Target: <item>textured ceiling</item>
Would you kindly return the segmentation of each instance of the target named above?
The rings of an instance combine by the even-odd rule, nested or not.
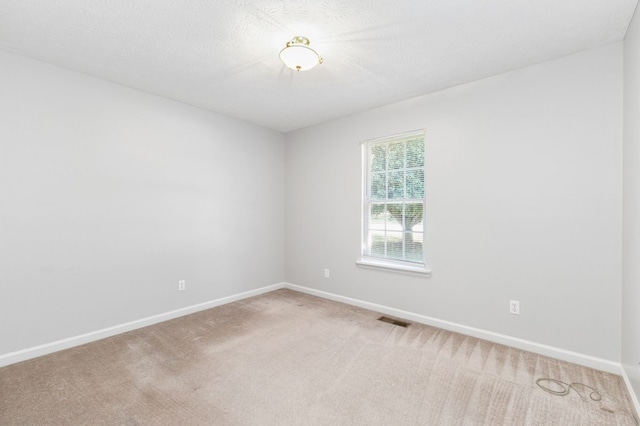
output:
[[[402,0],[386,1],[356,0],[298,0],[294,1],[244,0],[4,0],[0,1],[0,48],[282,131],[288,131],[558,57],[623,39],[638,0]],[[307,36],[325,63],[307,72],[290,71],[279,61],[279,50],[295,35]]]

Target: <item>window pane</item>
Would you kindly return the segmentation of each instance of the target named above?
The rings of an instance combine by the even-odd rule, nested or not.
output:
[[[398,143],[393,143],[389,144],[389,148],[388,169],[391,170],[395,170],[404,168],[404,156],[405,158],[404,149],[404,145],[403,141]]]
[[[423,260],[423,233],[405,232],[405,260],[409,261],[420,262]]]
[[[403,243],[402,232],[387,232],[387,257],[400,260],[403,260]]]
[[[371,170],[375,172],[376,171],[386,171],[386,145],[374,145],[371,149]]]
[[[385,204],[376,204],[371,205],[370,209],[369,228],[372,230],[386,230],[386,211]]]
[[[386,173],[374,173],[371,180],[371,199],[386,199],[387,192],[386,185]]]
[[[413,228],[415,226],[422,223],[423,213],[423,203],[408,203],[404,205],[404,230],[411,231]]]
[[[399,231],[399,232],[403,230],[403,203],[394,203],[386,205],[386,209],[388,213],[387,223],[387,227],[386,229],[395,231]]]
[[[385,240],[384,231],[372,231],[370,234],[370,255],[374,256],[385,257]]]
[[[406,173],[406,190],[407,194],[406,197],[410,199],[424,198],[424,171],[420,169],[421,170],[408,170]]]
[[[407,168],[416,167],[424,167],[424,139],[415,139],[407,142],[406,150]]]
[[[388,192],[387,199],[399,199],[404,198],[404,171],[400,171],[396,172],[388,172]]]

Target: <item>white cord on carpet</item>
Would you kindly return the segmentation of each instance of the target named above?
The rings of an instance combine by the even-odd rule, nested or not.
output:
[[[568,383],[552,378],[540,378],[536,380],[536,384],[544,391],[554,395],[565,396],[569,394],[572,389],[578,394],[583,401],[587,401],[583,394],[576,386],[588,389],[589,391],[589,398],[593,401],[597,402],[602,400],[602,394],[596,389],[588,385],[578,382]],[[636,425],[640,426],[640,424],[636,416],[632,413],[626,410],[618,410],[620,413],[628,415],[634,419]],[[614,413],[615,411],[607,407],[600,406],[601,410],[611,413]],[[619,399],[609,396],[609,397],[621,406],[623,405]],[[550,387],[549,384],[556,384],[560,390],[555,390]]]

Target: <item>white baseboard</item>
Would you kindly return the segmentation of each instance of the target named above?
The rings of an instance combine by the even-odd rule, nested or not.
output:
[[[276,284],[245,292],[213,300],[133,321],[80,335],[33,347],[22,350],[0,355],[0,367],[5,366],[55,352],[88,343],[172,319],[211,308],[273,291],[279,289],[284,288],[284,283]]]
[[[346,297],[285,282],[284,287],[293,290],[367,309],[404,319],[483,339],[489,341],[576,364],[600,370],[619,375],[622,369],[620,363],[615,362],[530,341],[484,330],[443,320],[385,306]]]
[[[73,347],[144,327],[175,318],[283,288],[287,288],[296,291],[364,308],[416,322],[475,337],[558,359],[620,375],[621,373],[639,411],[638,401],[631,388],[624,370],[619,363],[513,337],[451,322],[356,299],[284,282],[217,299],[107,328],[6,354],[0,355],[0,367],[12,364]]]
[[[636,417],[640,417],[640,402],[637,396],[624,367],[622,364],[621,369],[621,374],[623,378],[628,391],[630,395],[636,412],[635,413]]]

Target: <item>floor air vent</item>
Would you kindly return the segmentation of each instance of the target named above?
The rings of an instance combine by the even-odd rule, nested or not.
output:
[[[380,321],[388,323],[402,327],[407,328],[410,324],[411,323],[392,318],[384,316],[382,316],[377,319]]]

